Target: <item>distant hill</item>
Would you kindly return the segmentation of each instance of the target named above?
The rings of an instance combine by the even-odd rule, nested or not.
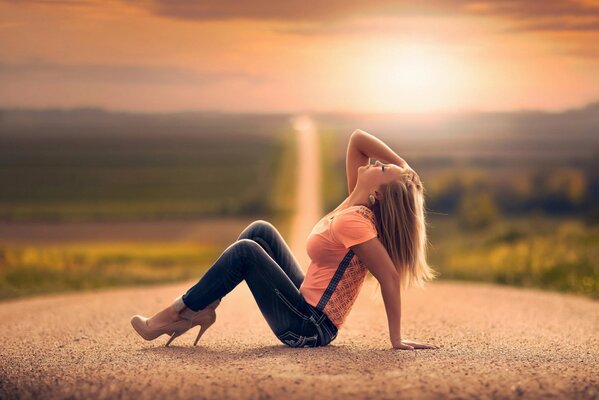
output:
[[[460,113],[446,114],[369,114],[327,113],[314,115],[321,131],[334,131],[344,138],[357,128],[368,131],[388,141],[413,157],[434,158],[502,158],[506,157],[535,158],[557,157],[562,158],[589,158],[599,154],[599,100],[580,108],[558,112],[532,111]],[[0,136],[58,136],[117,135],[153,137],[190,137],[205,135],[220,137],[224,135],[268,135],[289,125],[290,114],[245,114],[192,111],[169,113],[138,113],[116,112],[95,108],[67,109],[0,109]]]
[[[599,102],[594,102],[584,107],[560,112],[527,111],[511,112],[489,112],[427,115],[417,114],[371,114],[365,115],[333,114],[319,115],[318,122],[348,136],[356,127],[370,132],[398,146],[398,148],[412,156],[424,158],[481,156],[486,157],[561,157],[587,158],[599,153]]]
[[[13,135],[50,136],[54,135],[67,136],[124,134],[128,135],[159,136],[163,135],[180,137],[204,135],[220,136],[224,134],[271,136],[273,131],[289,125],[288,115],[272,114],[230,114],[215,112],[198,112],[194,111],[171,113],[134,113],[109,111],[97,108],[80,108],[76,109],[0,109],[0,135]]]

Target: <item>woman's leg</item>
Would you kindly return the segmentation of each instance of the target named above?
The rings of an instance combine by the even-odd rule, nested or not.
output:
[[[182,297],[183,303],[193,311],[197,311],[204,308],[212,302],[223,297],[231,291],[244,279],[247,283],[258,305],[268,324],[275,334],[279,336],[290,330],[299,331],[305,331],[309,326],[307,304],[295,284],[283,269],[267,252],[261,245],[251,239],[242,239],[229,246],[196,285],[189,289]]]
[[[299,289],[304,279],[304,273],[294,255],[278,230],[269,222],[262,220],[258,220],[253,222],[245,228],[239,236],[237,240],[246,239],[250,239],[258,243],[275,261],[283,270],[291,280],[295,286]]]

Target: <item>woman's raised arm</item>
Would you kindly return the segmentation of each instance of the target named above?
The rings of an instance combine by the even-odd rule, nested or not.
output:
[[[357,182],[357,168],[364,165],[369,161],[369,158],[373,158],[385,163],[389,163],[397,165],[403,168],[407,168],[411,169],[405,160],[398,155],[388,146],[384,142],[372,135],[357,128],[350,137],[347,149],[346,160],[346,172],[348,183],[348,191],[350,195],[353,191]]]

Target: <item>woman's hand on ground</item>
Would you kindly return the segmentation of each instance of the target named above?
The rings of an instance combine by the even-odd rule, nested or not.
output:
[[[395,344],[394,342],[393,347],[396,349],[404,350],[427,349],[438,349],[439,347],[435,345],[423,343],[408,339],[402,339],[399,343]]]

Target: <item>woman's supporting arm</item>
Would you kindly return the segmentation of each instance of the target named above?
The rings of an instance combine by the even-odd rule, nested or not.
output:
[[[370,271],[380,284],[388,321],[389,331],[389,337],[393,348],[406,350],[423,349],[434,349],[438,348],[436,345],[428,344],[406,339],[402,339],[401,330],[401,305],[400,276],[386,250],[378,238],[372,239],[351,247],[354,252],[365,266]]]
[[[389,163],[397,165],[403,168],[410,168],[407,162],[397,154],[387,145],[383,141],[368,133],[357,128],[351,135],[350,141],[354,145],[355,149],[367,157],[376,159],[384,163]]]
[[[401,310],[400,277],[393,263],[386,250],[377,237],[367,241],[352,247],[352,249],[360,260],[374,276],[380,284],[388,321],[390,342],[394,347],[398,347],[401,343]]]
[[[391,345],[395,348],[401,347],[402,342],[401,339],[401,297],[399,279],[396,281],[390,281],[380,282],[382,296],[384,301],[388,321],[389,335]]]

